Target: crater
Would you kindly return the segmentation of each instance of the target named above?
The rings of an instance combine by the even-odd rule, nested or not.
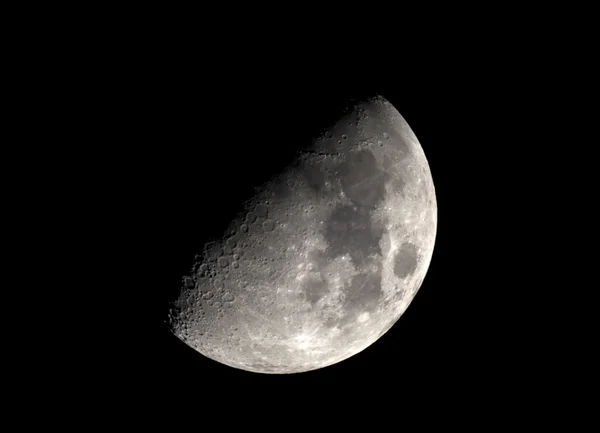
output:
[[[221,256],[223,253],[218,243],[213,241],[210,241],[205,244],[203,251],[205,259],[209,261],[209,262],[213,262],[217,260],[217,258]]]
[[[266,218],[268,214],[267,206],[263,204],[257,204],[254,209],[254,213],[256,216],[257,217],[262,218]]]
[[[377,163],[374,156],[371,151],[366,150],[348,154],[347,159],[340,167],[341,186],[344,192],[351,200],[361,205],[370,207],[374,206],[383,200],[385,191],[384,187],[385,183],[384,172],[377,167]]]
[[[405,278],[411,275],[415,272],[418,262],[418,255],[416,246],[411,243],[407,242],[402,244],[394,259],[394,273],[397,277],[401,278]]]

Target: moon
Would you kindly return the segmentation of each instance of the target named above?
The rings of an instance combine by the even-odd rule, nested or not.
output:
[[[257,188],[252,198],[240,206],[240,211],[221,238],[204,246],[188,276],[184,277],[180,294],[169,310],[168,320],[171,331],[189,346],[209,358],[231,367],[257,373],[284,374],[311,371],[340,362],[364,350],[390,329],[406,310],[423,282],[432,258],[437,228],[437,201],[429,165],[419,141],[400,113],[384,97],[376,96],[357,103],[298,155],[290,165]]]

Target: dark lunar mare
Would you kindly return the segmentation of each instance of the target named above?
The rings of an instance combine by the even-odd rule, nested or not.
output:
[[[342,326],[350,322],[354,322],[362,312],[374,313],[377,309],[383,296],[383,292],[381,288],[381,275],[382,269],[381,264],[378,259],[375,272],[369,271],[361,273],[353,277],[349,285],[344,286],[344,291],[346,295],[343,308],[347,313],[340,323]]]
[[[339,168],[342,189],[349,198],[358,205],[369,207],[375,206],[383,200],[385,192],[385,179],[384,172],[377,167],[377,163],[372,152],[367,150],[362,151],[347,153],[346,160]]]
[[[412,275],[416,270],[418,263],[418,255],[416,246],[409,242],[404,242],[394,257],[394,268],[393,268],[395,275],[402,279]]]
[[[381,250],[379,243],[384,229],[371,225],[371,209],[362,206],[342,205],[334,209],[330,218],[326,222],[324,232],[324,236],[327,243],[327,251],[330,257],[334,257],[347,254],[351,257],[353,264],[360,269],[365,265],[369,255],[376,254],[381,255]]]
[[[384,230],[371,224],[371,207],[356,205],[344,205],[335,209],[326,224],[324,232],[324,236],[328,246],[326,251],[329,257],[333,258],[342,255],[348,254],[359,273],[350,282],[345,284],[343,288],[345,296],[343,307],[346,314],[340,323],[332,323],[332,325],[344,325],[355,320],[363,312],[372,312],[376,309],[383,294],[381,287],[381,276],[382,268],[381,263],[382,253],[379,243]],[[373,266],[376,270],[372,271]]]

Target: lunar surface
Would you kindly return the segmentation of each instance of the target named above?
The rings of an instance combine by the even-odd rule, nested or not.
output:
[[[406,310],[422,283],[431,261],[437,229],[437,205],[430,168],[420,143],[399,112],[383,97],[375,97],[357,104],[304,151],[300,152],[293,163],[256,189],[256,194],[246,203],[220,240],[205,245],[188,276],[184,277],[181,293],[169,312],[169,324],[173,333],[191,347],[207,357],[231,367],[254,372],[278,374],[310,371],[337,363],[362,351],[386,333]]]

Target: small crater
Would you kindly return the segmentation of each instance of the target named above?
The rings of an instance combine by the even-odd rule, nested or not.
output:
[[[273,221],[274,220],[268,219],[263,222],[263,227],[265,231],[270,232],[274,230],[275,228],[275,222]]]
[[[197,298],[196,293],[192,293],[188,296],[187,300],[187,304],[190,306],[194,306],[196,304]]]
[[[229,265],[229,261],[227,257],[220,257],[218,260],[218,264],[221,268],[225,268]]]

